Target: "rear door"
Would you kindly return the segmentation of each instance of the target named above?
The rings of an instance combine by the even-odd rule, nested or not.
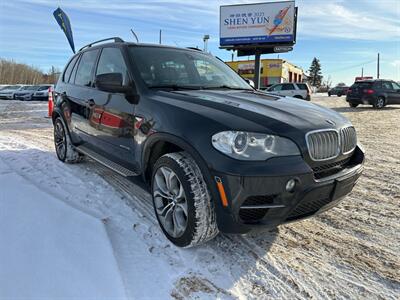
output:
[[[125,163],[134,164],[134,157],[133,155],[135,146],[134,139],[134,111],[135,105],[129,103],[124,94],[120,93],[110,93],[96,89],[96,94],[93,98],[89,123],[95,132],[96,140],[96,147],[102,152],[107,154],[112,159],[120,163]],[[122,74],[123,82],[123,86],[132,86],[132,77],[129,73],[127,65],[127,57],[124,56],[123,48],[116,46],[102,48],[95,73],[95,77],[97,75],[112,73],[118,73]]]
[[[100,50],[96,49],[94,50],[85,51],[81,56],[78,63],[74,67],[70,75],[68,89],[67,87],[66,95],[70,101],[71,109],[71,129],[75,135],[79,137],[82,142],[95,143],[94,136],[95,136],[95,132],[89,124],[89,120],[92,103],[91,102],[96,95],[97,90],[93,86],[94,70],[97,59]]]
[[[296,89],[293,84],[289,83],[284,83],[286,84],[282,84],[282,95],[289,96],[295,96]]]

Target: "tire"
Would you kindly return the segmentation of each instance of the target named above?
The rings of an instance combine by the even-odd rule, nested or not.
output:
[[[59,116],[54,123],[54,141],[56,153],[59,160],[66,163],[77,163],[83,160],[83,155],[76,151],[71,141],[69,134],[63,121]]]
[[[349,102],[349,106],[353,108],[355,108],[360,104],[354,103],[353,103]]]
[[[378,97],[373,105],[374,108],[378,109],[382,109],[386,104],[385,98],[381,97]]]
[[[295,95],[294,98],[301,99],[303,100],[304,98],[303,97],[299,95]]]
[[[331,95],[332,94],[328,93],[328,96],[331,97]]]
[[[216,236],[218,232],[214,207],[207,185],[199,168],[195,161],[190,155],[184,152],[166,154],[159,158],[155,164],[153,170],[151,188],[152,193],[154,210],[158,221],[161,228],[166,237],[175,245],[181,247],[191,247],[199,245],[210,240]]]

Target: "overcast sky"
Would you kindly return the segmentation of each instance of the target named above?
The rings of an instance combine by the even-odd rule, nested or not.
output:
[[[65,36],[52,16],[52,12],[59,6],[66,12],[71,20],[76,49],[95,40],[113,36],[119,36],[126,40],[134,40],[129,30],[133,27],[141,42],[158,43],[158,30],[163,29],[163,43],[170,45],[203,47],[202,36],[209,33],[211,37],[209,48],[214,55],[226,60],[231,58],[231,52],[219,49],[219,6],[225,4],[264,2],[260,1],[225,0],[221,1],[207,0],[169,0],[146,1],[78,0],[73,1],[55,0],[34,0],[30,1],[8,0],[0,0],[0,57],[6,58],[36,66],[46,71],[53,65],[61,69],[72,54]],[[349,84],[360,74],[363,65],[365,75],[376,76],[376,62],[377,52],[381,53],[381,77],[400,80],[400,0],[299,0],[295,2],[299,9],[297,42],[293,52],[279,55],[283,58],[307,70],[314,56],[321,60],[323,76],[332,78],[334,84],[343,81]],[[275,54],[262,56],[264,58],[277,58]]]

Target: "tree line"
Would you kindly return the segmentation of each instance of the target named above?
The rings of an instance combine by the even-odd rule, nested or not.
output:
[[[35,67],[26,64],[18,63],[13,60],[9,60],[0,58],[0,84],[47,84],[45,83],[53,84],[57,82],[58,76],[60,72],[57,68],[53,67],[46,73]]]

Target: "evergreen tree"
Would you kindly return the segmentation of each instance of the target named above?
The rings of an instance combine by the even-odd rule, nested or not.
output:
[[[323,75],[322,77],[321,66],[320,62],[315,56],[308,71],[310,77],[309,82],[312,86],[319,87],[321,86]]]

